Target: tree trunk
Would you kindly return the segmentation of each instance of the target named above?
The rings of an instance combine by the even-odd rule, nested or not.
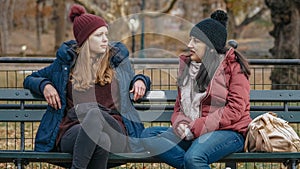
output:
[[[0,32],[0,57],[1,57],[3,53],[2,50],[2,34],[1,33],[3,32]],[[1,22],[0,24],[0,29],[1,27]]]
[[[1,16],[0,17],[0,31],[1,37],[0,35],[1,41],[1,49],[0,49],[2,54],[5,53],[3,54],[7,53],[8,49],[8,22],[7,17],[8,19],[7,12],[8,14],[8,9],[10,2],[6,0],[1,0],[0,3],[1,4],[0,9],[1,9],[0,12]]]
[[[66,17],[65,11],[66,13],[66,7],[65,0],[54,0],[53,7],[53,13],[55,25],[55,48],[54,50],[56,51],[64,40],[65,39],[66,23]]]
[[[237,2],[238,1],[234,2],[231,0],[224,0],[228,17],[228,24],[227,29],[228,27],[228,39],[237,39],[241,38],[242,34],[242,33],[247,25],[259,19],[264,14],[267,9],[265,6],[258,6],[255,8],[259,8],[259,11],[254,14],[255,15],[249,16],[249,14],[251,10],[247,11],[243,11],[246,15],[246,16],[239,24],[237,21],[238,16],[235,14],[237,13],[236,10],[237,10],[233,3],[239,3]],[[252,10],[256,10],[257,9],[251,8]]]
[[[42,44],[41,35],[42,31],[41,16],[41,6],[39,1],[37,1],[36,4],[36,29],[37,37],[37,41],[36,45],[37,51],[40,51],[41,49],[41,45],[42,47],[41,42]]]
[[[48,33],[48,16],[46,14],[47,9],[46,8],[46,1],[43,1],[42,4],[42,12],[43,10],[41,17],[41,22],[42,26],[41,24],[42,28],[42,33]]]
[[[265,0],[267,6],[271,9],[271,13],[272,21],[274,25],[274,29],[269,34],[274,37],[275,41],[274,43],[274,47],[270,49],[273,58],[278,59],[295,59],[300,57],[300,21],[300,0]],[[272,89],[300,89],[299,82],[300,76],[299,71],[297,67],[288,68],[281,68],[275,67],[271,74],[270,78],[272,82]],[[285,85],[287,84],[299,84],[297,85]]]
[[[11,2],[9,6],[8,13],[9,11],[8,18],[8,29],[11,30],[14,28],[13,18],[14,16],[15,2],[15,0],[11,0]]]
[[[227,27],[228,33],[228,39],[234,39],[238,38],[238,35],[236,30],[236,26],[235,17],[232,10],[229,10],[231,9],[227,7],[228,23]]]

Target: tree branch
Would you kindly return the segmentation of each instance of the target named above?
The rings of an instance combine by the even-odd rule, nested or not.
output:
[[[115,16],[110,13],[109,13],[105,11],[104,11],[96,5],[94,5],[90,3],[86,0],[74,0],[74,2],[75,2],[85,7],[85,8],[88,12],[102,17],[107,21],[109,22],[114,20],[116,19]]]
[[[164,14],[165,13],[171,12],[170,11],[174,6],[177,1],[178,0],[172,0],[170,1],[169,1],[167,5],[161,9],[157,11],[150,11],[144,10],[143,13],[145,16],[152,17],[158,17]]]
[[[256,20],[262,16],[267,9],[267,7],[263,6],[260,11],[259,11],[254,15],[252,17],[248,17],[248,16],[242,21],[244,22],[242,22],[237,26],[238,28],[243,27]]]

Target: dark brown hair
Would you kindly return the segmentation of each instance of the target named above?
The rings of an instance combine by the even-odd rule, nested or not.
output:
[[[197,75],[196,77],[196,81],[197,85],[194,85],[198,88],[194,90],[200,92],[205,92],[212,78],[215,73],[221,62],[220,57],[219,59],[219,54],[226,53],[227,50],[228,52],[228,48],[224,48],[221,53],[217,53],[214,49],[213,52],[208,46],[207,48]],[[235,50],[234,52],[236,57],[237,62],[239,63],[241,68],[241,72],[244,73],[247,78],[249,78],[250,74],[251,74],[248,62],[245,57]],[[184,80],[188,75],[189,77],[189,69],[190,63],[188,63],[182,73],[178,78],[177,82],[179,86],[184,86]]]

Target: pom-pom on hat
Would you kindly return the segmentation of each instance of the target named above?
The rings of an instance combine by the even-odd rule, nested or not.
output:
[[[103,26],[108,26],[106,22],[100,17],[92,14],[88,14],[83,6],[76,4],[74,4],[71,8],[69,15],[69,19],[72,21],[73,25],[73,33],[75,38],[77,42],[79,47],[82,46],[82,45],[89,36],[91,34],[97,29]]]
[[[195,25],[192,29],[190,33],[190,36],[192,36],[200,40],[210,47],[216,49],[216,51],[220,53],[224,48],[226,44],[227,38],[227,29],[226,29],[228,17],[227,15],[224,11],[220,10],[217,10],[211,14],[210,18],[207,18],[201,21]]]

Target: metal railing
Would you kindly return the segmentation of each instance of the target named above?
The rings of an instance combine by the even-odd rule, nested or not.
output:
[[[300,89],[300,84],[298,74],[300,66],[300,59],[248,59],[251,70],[250,82],[252,89],[270,89],[275,86],[291,89]],[[178,58],[132,58],[131,62],[136,73],[142,73],[148,75],[152,81],[152,89],[176,89],[176,80],[178,68]],[[55,58],[51,57],[0,57],[0,87],[7,87],[19,88],[23,87],[22,83],[24,78],[33,71],[37,70],[48,65],[53,62]],[[280,73],[285,73],[284,78],[280,78],[276,81],[270,79],[271,76],[277,76],[271,73],[276,71]]]

